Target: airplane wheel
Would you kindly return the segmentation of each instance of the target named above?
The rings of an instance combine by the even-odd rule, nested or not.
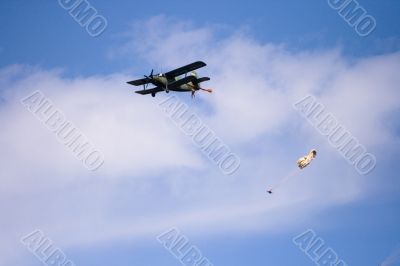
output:
[[[151,97],[155,97],[155,93],[150,94],[153,96]]]
[[[166,90],[166,93],[169,93],[169,90]]]

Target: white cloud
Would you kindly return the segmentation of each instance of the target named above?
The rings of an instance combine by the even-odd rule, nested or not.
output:
[[[16,239],[38,227],[61,246],[93,245],[107,241],[159,234],[170,226],[179,226],[197,231],[240,230],[267,230],[289,228],[321,208],[350,202],[366,194],[366,179],[359,176],[353,168],[292,108],[292,104],[308,94],[315,94],[365,146],[378,153],[377,145],[391,149],[398,136],[380,121],[387,115],[399,109],[399,54],[395,54],[349,61],[338,51],[291,53],[284,46],[261,43],[241,31],[221,34],[219,26],[199,27],[158,17],[141,24],[134,29],[131,39],[121,52],[143,57],[152,65],[162,60],[164,69],[177,66],[201,59],[208,63],[208,67],[198,71],[213,78],[209,84],[216,92],[210,95],[198,93],[197,98],[191,102],[189,94],[183,97],[193,109],[241,159],[242,166],[235,176],[223,176],[157,107],[157,98],[137,96],[125,82],[133,77],[120,74],[69,79],[64,77],[61,71],[51,71],[25,66],[11,66],[0,71],[1,96],[0,117],[2,128],[0,141],[2,166],[0,211],[4,212],[3,228],[9,228],[0,241],[0,247],[18,245]],[[37,120],[20,103],[20,99],[36,90],[41,90],[91,141],[105,156],[104,166],[97,172],[91,173]],[[320,153],[313,165],[288,182],[269,198],[265,194],[265,188],[295,167],[295,160],[312,147],[317,147]]]

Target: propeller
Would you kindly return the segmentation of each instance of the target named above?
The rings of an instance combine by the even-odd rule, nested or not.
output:
[[[148,76],[144,75],[145,78],[149,79],[153,79],[153,75],[154,71],[152,68],[150,75]]]
[[[152,69],[149,76],[144,75],[145,78],[151,81],[152,80],[154,76],[153,77],[154,69]],[[149,83],[145,84],[144,88],[146,89],[148,85],[148,84]]]

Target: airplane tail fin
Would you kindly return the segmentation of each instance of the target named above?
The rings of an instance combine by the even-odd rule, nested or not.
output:
[[[209,81],[211,79],[208,77],[201,77],[203,78],[199,78],[195,81],[197,84],[207,81]]]

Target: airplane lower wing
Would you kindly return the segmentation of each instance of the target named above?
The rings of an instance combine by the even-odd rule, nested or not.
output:
[[[165,73],[165,76],[169,78],[173,78],[195,70],[203,67],[207,65],[205,63],[201,61],[198,61],[190,64]]]
[[[165,90],[164,89],[160,87],[156,87],[151,89],[145,90],[139,90],[134,92],[140,94],[142,95],[153,94],[160,92]]]
[[[148,78],[142,78],[144,79],[140,79],[127,82],[129,84],[136,86],[144,85],[147,84],[151,82]]]

